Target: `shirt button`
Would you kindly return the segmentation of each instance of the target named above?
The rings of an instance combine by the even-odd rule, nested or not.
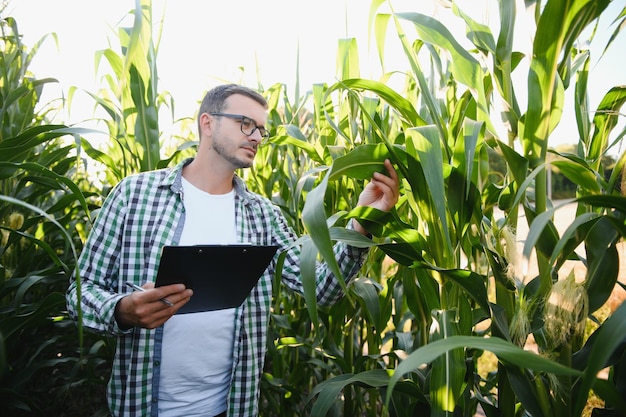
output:
[[[160,366],[160,361],[155,361],[154,364],[154,366]]]

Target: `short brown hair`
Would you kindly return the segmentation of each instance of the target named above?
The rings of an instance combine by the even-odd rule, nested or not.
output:
[[[206,93],[199,108],[198,117],[198,131],[200,134],[200,116],[204,113],[218,113],[224,110],[226,99],[232,95],[239,94],[250,98],[261,104],[266,110],[268,106],[266,99],[257,91],[241,85],[235,84],[225,84],[213,88]]]

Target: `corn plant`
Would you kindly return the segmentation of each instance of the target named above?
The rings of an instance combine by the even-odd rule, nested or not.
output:
[[[136,0],[134,9],[130,11],[128,17],[132,18],[132,26],[119,26],[117,36],[119,51],[112,47],[96,52],[95,58],[98,70],[105,71],[101,78],[104,85],[98,92],[85,92],[96,104],[95,120],[106,127],[109,140],[102,146],[96,145],[85,139],[81,141],[82,150],[102,167],[103,181],[109,188],[129,174],[167,166],[173,160],[178,160],[179,154],[190,147],[189,143],[178,150],[170,148],[175,145],[160,133],[159,118],[162,114],[162,108],[166,106],[173,110],[173,98],[166,92],[158,92],[158,73],[156,62],[158,51],[159,38],[154,39],[153,30],[161,31],[159,27],[154,28],[151,2],[146,0]],[[80,92],[77,87],[71,87],[68,105],[71,105],[75,95]]]
[[[17,23],[13,18],[1,16],[0,62],[2,74],[0,89],[0,205],[0,392],[3,413],[10,415],[29,415],[56,414],[62,409],[71,414],[100,408],[102,402],[89,400],[93,393],[102,395],[107,371],[106,364],[111,353],[100,338],[87,337],[83,346],[77,342],[75,327],[65,312],[65,293],[69,276],[74,273],[76,260],[86,233],[93,192],[86,179],[84,167],[75,156],[72,135],[78,138],[85,130],[47,123],[49,118],[58,110],[58,102],[48,103],[38,110],[42,89],[54,79],[37,79],[27,68],[46,38],[41,39],[30,51],[22,42]],[[85,359],[82,349],[91,350],[91,355]]]
[[[273,135],[269,145],[259,150],[253,169],[241,172],[251,189],[274,199],[301,238],[304,298],[287,292],[276,281],[267,358],[261,394],[261,415],[474,416],[480,406],[487,416],[558,416],[581,415],[591,389],[605,401],[604,413],[624,414],[622,361],[625,306],[605,319],[597,315],[617,281],[617,243],[624,237],[624,197],[617,193],[626,157],[622,154],[608,178],[603,178],[602,156],[625,135],[614,131],[625,96],[623,86],[609,90],[590,119],[588,98],[590,55],[574,43],[603,13],[609,0],[554,0],[536,4],[536,38],[530,58],[513,49],[515,2],[499,1],[500,32],[496,35],[451,3],[451,10],[466,27],[472,49],[463,48],[441,22],[417,12],[394,12],[391,2],[373,0],[370,16],[383,66],[386,28],[393,23],[408,64],[402,90],[390,87],[395,68],[376,81],[360,77],[356,39],[341,39],[338,50],[338,82],[314,85],[304,96],[290,99],[285,85],[277,84],[263,91],[270,104],[268,125]],[[120,54],[109,48],[96,54],[113,72],[102,77],[107,88],[91,93],[112,141],[102,150],[81,136],[85,131],[60,125],[38,125],[44,119],[33,110],[42,81],[15,76],[12,86],[3,91],[1,157],[2,270],[4,275],[0,296],[4,305],[0,322],[7,368],[2,376],[2,399],[16,413],[45,413],[45,389],[66,404],[74,387],[99,397],[111,354],[109,341],[79,334],[74,343],[58,297],[75,265],[75,257],[88,230],[91,211],[99,206],[109,187],[129,173],[164,166],[181,158],[194,142],[176,146],[160,136],[159,107],[174,100],[159,91],[150,1],[136,1],[132,27],[119,29]],[[572,84],[574,88],[580,141],[575,154],[561,153],[554,163],[577,187],[578,217],[560,237],[551,219],[560,210],[547,198],[546,175],[550,135],[560,117],[565,91]],[[323,259],[338,273],[330,246],[335,240],[371,248],[359,276],[345,286],[346,296],[332,308],[317,308],[312,290],[314,260]],[[401,200],[390,214],[353,206],[365,183],[387,158],[393,161],[401,178]],[[520,207],[531,224],[522,255],[537,254],[539,273],[528,278],[515,275],[515,234]],[[527,110],[520,109],[511,76],[522,59],[529,59]],[[3,44],[6,75],[24,71],[23,55],[6,47],[19,43],[16,35]],[[104,186],[96,191],[85,177],[82,162],[90,158],[105,166]],[[566,260],[586,264],[587,275],[581,284],[563,272]],[[372,240],[344,228],[351,218],[363,223],[372,233]],[[506,173],[493,177],[488,159],[492,154],[506,161]],[[486,372],[478,368],[487,351],[497,356],[497,364]],[[493,125],[499,115],[508,122],[505,137],[500,137]],[[523,350],[530,335],[537,343],[539,353]],[[73,134],[78,158],[61,138]],[[43,382],[42,371],[49,369],[63,376]],[[495,96],[507,104],[501,116],[494,111]],[[598,370],[609,366],[609,380],[597,379]],[[592,320],[597,324],[592,332],[580,333]],[[504,218],[495,218],[495,207],[504,211]],[[25,343],[34,350],[16,351]],[[582,244],[585,256],[575,251]]]
[[[360,210],[344,214],[368,223],[375,235],[386,240],[377,246],[398,263],[396,275],[379,287],[379,306],[395,297],[393,325],[377,329],[386,332],[394,348],[374,368],[355,374],[341,374],[320,384],[313,393],[319,395],[312,412],[321,416],[330,410],[343,388],[344,415],[348,415],[349,390],[357,386],[384,387],[387,407],[392,414],[428,412],[432,415],[474,415],[478,402],[488,415],[514,416],[520,408],[532,416],[581,415],[591,387],[606,401],[607,409],[623,410],[618,379],[608,383],[596,379],[596,372],[605,365],[620,366],[621,342],[609,329],[621,326],[624,310],[619,309],[586,340],[582,336],[584,325],[605,302],[617,279],[617,243],[623,236],[623,197],[613,196],[623,165],[623,155],[608,182],[597,174],[623,101],[623,86],[609,90],[592,121],[582,119],[584,109],[578,114],[582,137],[578,155],[560,155],[567,160],[556,163],[579,188],[579,215],[563,237],[559,237],[550,219],[555,210],[549,208],[545,170],[549,135],[559,121],[565,87],[576,68],[571,65],[589,54],[573,47],[585,27],[597,20],[609,2],[551,2],[537,5],[537,31],[528,75],[529,107],[521,114],[509,76],[522,56],[512,51],[512,33],[516,10],[512,2],[500,2],[502,31],[496,41],[491,32],[453,5],[454,13],[467,24],[469,38],[476,47],[474,55],[460,46],[444,25],[430,17],[416,13],[375,14],[382,1],[372,3],[372,18],[378,26],[394,22],[411,69],[406,90],[399,94],[389,90],[384,83],[358,79],[343,79],[328,91],[345,91],[349,99],[335,110],[333,127],[353,143],[357,137],[370,138],[379,145],[359,145],[349,154],[335,159],[323,181],[308,195],[302,219],[322,258],[332,264],[329,249],[333,233],[324,232],[326,219],[317,215],[329,206],[324,199],[333,180],[345,175],[363,179],[363,166],[377,167],[385,156],[393,160],[402,175],[404,197],[396,212],[387,215]],[[511,274],[515,240],[511,232],[521,204],[532,227],[523,252],[527,258],[533,248],[538,252],[539,276],[524,281]],[[501,184],[489,184],[484,162],[488,147],[499,151],[507,161],[509,172]],[[493,127],[491,97],[498,92],[507,104],[504,118],[514,123],[503,141]],[[582,286],[569,277],[558,279],[559,270],[568,258],[586,263],[588,273]],[[499,356],[496,379],[476,373],[477,360],[485,349]],[[578,74],[577,105],[584,104],[588,64]],[[539,355],[521,349],[531,333],[539,343]],[[412,43],[399,21],[412,22],[418,37]],[[427,48],[431,73],[426,75],[421,51]],[[496,204],[506,212],[504,222],[492,216]],[[585,243],[586,260],[575,254],[573,249]],[[494,59],[493,74],[481,64],[487,57]],[[398,350],[410,355],[396,368]],[[434,96],[433,89],[446,90],[445,101]],[[563,338],[553,338],[556,327],[565,330]],[[515,141],[522,141],[523,155],[513,148]],[[567,302],[578,307],[565,317]],[[391,380],[381,369],[396,369]],[[370,292],[368,306],[377,306]],[[488,322],[488,332],[479,324]],[[354,126],[371,127],[359,131]]]

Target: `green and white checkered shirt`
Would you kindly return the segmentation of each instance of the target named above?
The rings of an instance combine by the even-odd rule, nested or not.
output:
[[[67,303],[70,314],[76,319],[79,301],[83,312],[83,324],[88,329],[117,337],[117,347],[108,388],[109,408],[114,416],[158,416],[158,391],[163,327],[153,330],[134,328],[126,331],[119,328],[114,316],[115,304],[130,291],[123,285],[127,280],[139,285],[155,280],[162,246],[178,244],[185,220],[181,179],[183,166],[191,161],[187,160],[172,169],[165,169],[133,175],[121,181],[108,196],[99,213],[79,259],[79,271],[81,279],[81,292],[79,300],[76,281],[72,279],[67,295]],[[257,416],[260,383],[265,357],[267,331],[272,293],[272,283],[278,254],[287,250],[281,281],[292,290],[302,293],[299,269],[299,248],[292,246],[297,237],[289,227],[279,208],[268,199],[248,191],[241,179],[235,176],[235,212],[237,233],[241,241],[261,245],[278,245],[279,249],[276,256],[246,300],[236,311],[233,366],[228,409],[228,416]],[[342,295],[341,287],[334,276],[323,263],[317,266],[317,298],[321,305],[330,305]],[[364,250],[337,243],[335,247],[336,256],[345,277],[352,277],[358,272],[365,254]]]

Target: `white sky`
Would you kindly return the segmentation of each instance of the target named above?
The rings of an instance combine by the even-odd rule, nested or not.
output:
[[[159,91],[170,91],[176,101],[176,117],[193,116],[204,91],[225,80],[255,86],[259,80],[265,89],[278,82],[288,85],[289,96],[293,99],[298,45],[300,49],[300,72],[301,94],[319,82],[333,83],[335,79],[338,39],[355,36],[360,47],[361,77],[376,79],[380,74],[375,46],[368,47],[367,24],[370,0],[153,0],[153,18],[158,21],[164,15],[165,20],[158,57]],[[53,77],[61,81],[52,95],[58,97],[60,90],[65,94],[71,85],[94,92],[101,85],[95,74],[94,57],[96,51],[111,46],[117,50],[117,38],[112,28],[134,8],[135,0],[10,0],[4,14],[16,19],[26,45],[31,46],[44,35],[55,32],[59,39],[59,51],[50,37],[37,54],[30,68],[38,78]],[[592,108],[596,107],[603,94],[612,86],[626,84],[625,58],[626,34],[622,33],[607,54],[593,69],[590,79]],[[395,10],[434,14],[443,20],[451,14],[438,0],[392,0]],[[459,0],[460,8],[477,20],[487,23],[489,18],[497,21],[496,0]],[[407,69],[398,38],[390,31],[386,49],[386,69]],[[626,4],[626,0],[614,0],[601,25],[610,32],[614,29],[609,18],[614,18]],[[608,33],[600,33],[593,45],[592,58],[595,64],[608,38]],[[571,143],[565,130],[575,125],[573,115],[565,114],[560,128],[564,142]],[[72,108],[71,119],[65,123],[73,123],[89,116],[81,110],[92,110],[92,102],[85,109]],[[447,27],[464,43],[464,25],[451,23]],[[518,24],[517,28],[523,32],[527,28]],[[524,40],[524,36],[518,36],[515,41]],[[527,73],[521,72],[523,83]],[[566,105],[574,103],[568,98]],[[397,58],[399,67],[393,64]]]

